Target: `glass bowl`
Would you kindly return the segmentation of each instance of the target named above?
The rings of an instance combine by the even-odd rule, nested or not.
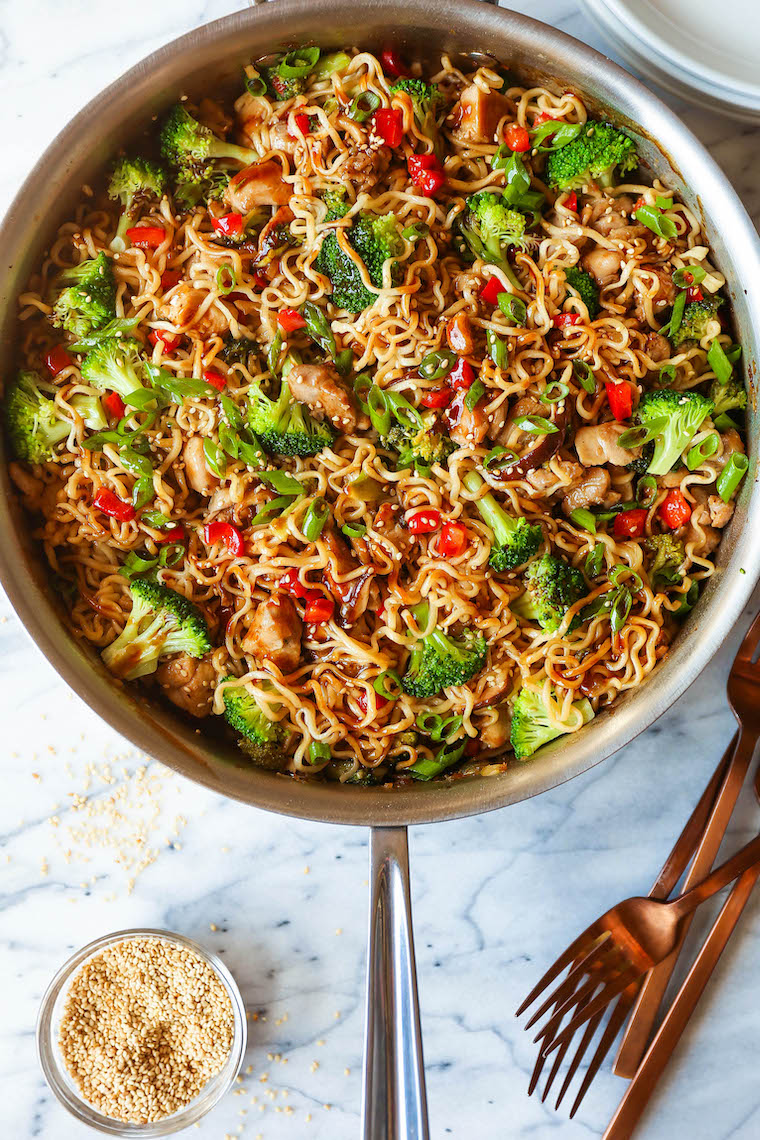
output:
[[[193,941],[175,933],[158,929],[127,929],[104,936],[79,949],[58,971],[43,997],[37,1023],[36,1036],[39,1061],[48,1084],[62,1105],[79,1121],[110,1136],[132,1138],[165,1137],[194,1124],[207,1114],[231,1087],[238,1073],[246,1049],[247,1027],[245,1008],[238,986],[222,961]],[[83,1098],[65,1065],[59,1046],[60,1024],[70,983],[83,965],[97,953],[117,943],[138,938],[156,938],[194,953],[213,969],[228,993],[234,1017],[233,1036],[229,1055],[221,1070],[206,1083],[199,1095],[183,1108],[159,1121],[142,1124],[123,1122],[104,1115]]]

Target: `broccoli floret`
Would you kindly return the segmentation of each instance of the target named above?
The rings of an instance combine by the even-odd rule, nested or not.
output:
[[[187,181],[208,178],[213,172],[212,160],[234,160],[247,165],[258,160],[256,152],[218,138],[214,133],[191,115],[182,104],[177,104],[170,111],[161,130],[161,151],[166,160],[188,175]]]
[[[115,317],[115,285],[110,260],[101,252],[96,258],[85,261],[79,265],[65,270],[58,275],[55,285],[61,290],[54,304],[51,318],[52,323],[77,337],[86,336],[101,328]]]
[[[607,122],[591,121],[575,139],[548,155],[544,176],[548,185],[560,190],[579,189],[593,180],[603,187],[612,186],[617,167],[622,175],[632,170],[639,164],[634,142],[626,133]]]
[[[583,574],[562,558],[546,553],[527,568],[524,578],[526,592],[510,605],[512,612],[530,620],[536,620],[545,632],[554,633],[562,624],[568,609],[588,592]],[[580,624],[580,617],[577,613],[569,625],[567,632],[571,631]]]
[[[419,699],[430,697],[448,687],[463,685],[482,669],[485,663],[487,648],[484,637],[472,630],[465,630],[460,638],[453,638],[437,628],[428,635],[419,639],[412,650],[405,674],[402,681],[404,691]],[[427,603],[419,603],[412,611],[418,626],[423,629],[428,622],[429,607]]]
[[[599,290],[593,278],[588,272],[574,266],[565,269],[565,276],[567,284],[575,291],[586,306],[591,320],[599,313]]]
[[[70,401],[71,405],[81,417],[87,427],[94,431],[100,431],[108,428],[108,421],[103,410],[99,397],[78,393]]]
[[[680,325],[673,333],[669,333],[669,338],[674,348],[678,347],[686,341],[700,341],[705,335],[708,323],[716,318],[717,310],[723,302],[723,298],[716,296],[708,296],[699,301],[692,301],[686,305]]]
[[[322,193],[322,200],[328,208],[325,217],[325,222],[333,221],[344,217],[348,212],[350,208],[350,204],[347,200],[345,187],[340,187],[326,190]]]
[[[540,696],[522,687],[513,705],[511,727],[511,743],[517,760],[526,760],[542,746],[571,730],[565,727],[556,727],[550,723],[546,705]],[[572,707],[580,716],[582,725],[587,724],[595,715],[590,703],[586,698],[572,703]]]
[[[39,386],[41,382],[38,374],[33,371],[21,371],[6,392],[4,402],[4,415],[7,434],[16,459],[33,463],[42,463],[50,458],[56,445],[68,436],[72,425],[63,419],[53,400],[44,395]]]
[[[262,392],[260,385],[254,384],[250,390],[247,416],[249,429],[256,435],[264,449],[271,455],[282,455],[304,458],[315,455],[333,443],[334,435],[327,423],[314,420],[306,408],[292,398],[287,380],[283,380],[277,400],[272,400]]]
[[[102,652],[102,659],[111,672],[126,680],[132,680],[155,672],[160,658],[177,653],[184,653],[194,658],[200,658],[212,648],[206,623],[198,608],[182,595],[153,579],[136,579],[130,585],[132,608],[123,631],[115,641]]]
[[[418,471],[428,471],[433,464],[441,464],[457,447],[449,437],[435,430],[436,418],[434,414],[423,416],[423,427],[412,423],[394,424],[387,436],[382,438],[382,445],[397,452],[397,470],[414,467]]]
[[[259,766],[269,768],[281,768],[285,762],[282,747],[284,736],[281,726],[268,718],[246,686],[226,687],[223,691],[224,712],[225,718],[232,728],[242,736],[241,746],[251,761]],[[237,678],[229,676],[224,681],[233,681]]]
[[[375,303],[377,296],[364,286],[360,272],[353,259],[341,249],[335,232],[330,231],[325,237],[315,264],[319,272],[328,277],[332,285],[331,301],[338,307],[354,314],[360,313]],[[370,280],[376,288],[383,288],[383,264],[398,253],[398,231],[395,215],[380,215],[362,214],[354,222],[351,228],[344,231],[347,241],[365,265]]]
[[[85,382],[100,391],[107,390],[115,391],[124,399],[144,387],[137,370],[141,363],[139,342],[131,338],[113,338],[104,340],[87,354],[81,366],[82,377]]]
[[[110,250],[120,252],[126,249],[125,235],[131,221],[143,205],[154,202],[163,195],[166,183],[166,172],[159,164],[141,157],[129,158],[123,157],[116,162],[109,184],[108,193],[110,198],[121,202],[123,209],[118,224],[116,233],[110,244]]]
[[[716,378],[711,385],[709,393],[710,398],[713,402],[713,418],[735,410],[742,411],[746,409],[747,401],[747,391],[742,381],[732,375],[725,384],[721,384]]]
[[[498,266],[518,290],[521,285],[508,260],[507,252],[510,247],[525,249],[532,244],[531,239],[525,236],[526,216],[518,210],[509,207],[499,193],[483,190],[466,198],[465,209],[458,218],[458,243],[460,252],[466,255],[468,251],[476,258]]]
[[[669,532],[649,537],[644,541],[643,545],[653,558],[649,568],[649,577],[653,586],[661,586],[674,585],[680,582],[683,576],[681,569],[685,560],[685,551],[683,543]]]
[[[209,168],[204,174],[181,171],[174,192],[175,204],[182,210],[191,210],[200,205],[208,205],[209,202],[222,200],[229,184],[231,171],[221,166],[217,168]]]
[[[404,92],[409,95],[413,107],[415,122],[420,132],[433,143],[434,152],[440,156],[441,146],[437,116],[445,101],[442,93],[438,87],[427,83],[420,78],[405,78],[398,79],[390,88],[391,95],[397,92]]]
[[[235,339],[231,333],[227,333],[224,338],[224,342],[218,354],[219,358],[225,363],[230,366],[237,363],[247,364],[248,358],[253,348],[252,342],[246,337]]]
[[[536,554],[543,538],[541,525],[528,523],[527,519],[508,515],[494,497],[492,493],[489,492],[474,503],[484,521],[493,532],[494,536],[488,563],[498,571],[512,570],[526,562]],[[468,471],[463,480],[466,488],[473,493],[477,493],[483,485],[483,481],[476,471]]]
[[[648,392],[642,397],[638,409],[638,416],[641,423],[653,431],[654,452],[647,470],[651,475],[660,476],[667,474],[680,458],[705,419],[714,410],[712,401],[698,392],[661,389]]]

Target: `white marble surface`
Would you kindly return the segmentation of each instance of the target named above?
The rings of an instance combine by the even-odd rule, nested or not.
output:
[[[344,1140],[358,1135],[367,840],[363,831],[294,822],[226,801],[151,763],[141,779],[142,759],[95,717],[55,675],[0,596],[3,752],[0,955],[3,993],[0,1026],[1,1135],[16,1140],[83,1140],[91,1132],[69,1119],[45,1087],[34,1054],[34,1022],[39,999],[54,970],[75,947],[107,931],[137,925],[175,928],[222,953],[237,976],[249,1007],[267,1017],[251,1023],[250,1076],[201,1126],[197,1135]],[[553,955],[590,919],[621,896],[646,890],[733,729],[723,685],[737,633],[688,694],[637,742],[596,770],[538,799],[489,816],[414,830],[411,836],[414,903],[432,1131],[435,1140],[478,1135],[510,1140],[599,1137],[624,1087],[607,1069],[599,1075],[577,1118],[570,1123],[524,1095],[533,1052],[511,1013]],[[0,206],[4,207],[42,149],[71,115],[121,71],[173,36],[237,8],[233,0],[134,0],[123,10],[102,0],[0,0],[0,59],[6,158],[0,170]],[[760,909],[755,898],[639,1131],[642,1140],[755,1140],[760,1134],[760,1106],[756,1062],[760,1023],[753,975],[760,967]],[[756,131],[690,109],[684,112],[757,216],[760,210]],[[522,1],[517,6],[597,46],[603,46],[573,0]],[[757,806],[746,799],[732,828],[731,843],[743,842],[757,826]],[[133,862],[148,862],[129,893],[134,868],[118,862],[120,846]]]

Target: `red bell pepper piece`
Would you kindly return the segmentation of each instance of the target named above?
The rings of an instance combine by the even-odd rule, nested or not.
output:
[[[670,489],[659,508],[658,514],[668,528],[675,530],[686,524],[691,516],[693,510],[679,489]]]
[[[608,402],[613,415],[618,422],[630,418],[633,408],[633,394],[631,386],[628,382],[624,381],[617,383],[610,381],[605,381],[605,386]]]
[[[297,568],[293,567],[288,569],[280,578],[277,584],[277,588],[300,599],[306,599],[308,595],[315,593],[310,588],[302,583],[299,577],[299,572]]]
[[[316,624],[323,624],[332,618],[335,610],[335,603],[333,599],[325,596],[315,591],[310,591],[310,593],[316,593],[317,597],[311,597],[307,600],[304,614],[304,618],[307,623]]]
[[[388,75],[394,78],[409,77],[409,72],[401,57],[395,50],[388,48],[380,52],[380,59],[384,72]]]
[[[506,292],[500,280],[494,275],[489,277],[479,291],[479,298],[485,303],[495,307],[498,303],[498,296],[502,293]]]
[[[242,556],[245,552],[245,545],[242,533],[234,524],[218,521],[204,525],[201,531],[201,538],[206,546],[212,546],[218,543],[223,544],[233,556]]]
[[[52,376],[56,376],[63,370],[72,364],[73,360],[63,345],[56,345],[46,353],[44,360],[46,365]]]
[[[434,508],[423,508],[414,512],[407,521],[408,528],[414,534],[423,534],[435,532],[440,527],[441,521],[441,512]]]
[[[160,340],[167,352],[172,352],[178,347],[182,339],[182,334],[174,334],[164,330],[151,330],[148,337],[149,341],[155,346]]]
[[[456,364],[447,377],[446,381],[450,388],[456,390],[468,390],[472,385],[475,379],[475,372],[471,365],[463,358],[459,358]]]
[[[648,513],[647,509],[635,508],[616,515],[614,519],[613,530],[615,537],[622,537],[638,538],[643,536]]]
[[[504,135],[506,144],[509,149],[515,152],[522,153],[526,152],[530,147],[530,139],[529,134],[526,128],[515,123],[511,123],[506,127]]]
[[[221,233],[225,236],[238,236],[242,234],[243,230],[243,216],[239,213],[233,212],[219,217],[211,217],[212,226],[215,231]]]
[[[688,303],[701,301],[705,298],[701,288],[697,285],[692,285],[687,290],[687,299]]]
[[[158,545],[185,541],[186,535],[184,528],[180,523],[170,529],[161,533],[159,537],[154,540]]]
[[[124,415],[126,411],[126,406],[120,395],[116,392],[108,392],[101,397],[101,402],[105,409],[110,419],[121,419]]]
[[[450,521],[443,525],[438,542],[438,552],[445,557],[452,557],[461,554],[468,545],[468,540],[466,527],[462,523]]]
[[[400,145],[403,137],[403,115],[401,110],[397,108],[380,108],[373,114],[373,124],[377,133],[389,147],[395,148]]]
[[[226,386],[226,379],[224,375],[215,369],[208,369],[203,372],[203,379],[220,391],[224,390]]]
[[[301,134],[306,135],[310,133],[310,116],[305,113],[299,113],[294,115],[293,120],[296,127]],[[289,128],[288,133],[289,137],[293,138],[297,138],[298,134]]]
[[[533,121],[533,126],[535,127],[540,125],[547,121],[562,121],[546,112],[539,112],[535,117]]]
[[[166,231],[163,227],[149,226],[139,226],[127,229],[126,235],[131,244],[138,248],[155,249],[162,245],[166,238]]]
[[[446,176],[444,171],[435,155],[431,154],[410,156],[407,163],[410,178],[414,186],[425,196],[431,197],[446,183]]]
[[[285,332],[291,332],[296,331],[306,326],[306,321],[298,311],[292,308],[285,307],[279,313],[277,319],[280,326]]]
[[[451,390],[446,388],[427,390],[420,398],[420,401],[423,406],[433,409],[439,409],[447,406],[452,398]]]
[[[553,323],[554,327],[563,329],[581,323],[583,319],[581,315],[577,313],[570,312],[566,313],[560,313],[553,318]]]
[[[161,277],[161,287],[163,292],[166,292],[178,283],[182,275],[182,271],[178,269],[168,269],[170,270],[165,270]]]
[[[357,699],[357,703],[363,714],[366,715],[369,705],[368,698],[366,690],[362,689]],[[388,699],[375,692],[376,711],[380,711],[389,703]]]
[[[566,195],[562,203],[567,209],[577,213],[578,209],[578,203],[576,191],[573,191]]]
[[[122,499],[106,487],[100,487],[93,500],[93,505],[105,514],[120,521],[129,521],[135,518],[135,508],[131,503]]]

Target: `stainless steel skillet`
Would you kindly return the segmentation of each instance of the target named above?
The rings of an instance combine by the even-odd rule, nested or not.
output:
[[[99,665],[71,640],[61,621],[48,577],[8,483],[5,463],[0,456],[0,578],[29,633],[60,673],[100,715],[137,745],[185,775],[231,797],[286,815],[372,827],[372,878],[365,1098],[365,1137],[426,1137],[427,1129],[410,917],[406,826],[492,810],[542,792],[590,768],[634,738],[668,708],[707,663],[742,610],[757,575],[760,546],[760,500],[754,460],[733,522],[718,556],[719,569],[671,653],[652,679],[577,735],[542,751],[533,761],[492,778],[472,777],[445,784],[395,790],[309,785],[245,766],[223,740],[199,734],[177,715],[143,697],[118,691]],[[752,386],[755,382],[759,340],[751,319],[760,309],[760,255],[757,236],[738,199],[711,158],[678,119],[643,86],[605,58],[567,36],[533,20],[471,0],[280,0],[224,19],[174,41],[139,64],[84,109],[49,148],[20,191],[0,231],[0,353],[4,375],[12,368],[15,299],[60,221],[69,215],[84,183],[95,178],[117,148],[133,140],[176,95],[235,82],[241,63],[283,44],[313,41],[327,48],[355,43],[375,50],[392,44],[412,57],[433,58],[442,53],[492,53],[529,80],[581,91],[593,111],[608,113],[640,136],[640,151],[653,172],[675,187],[704,220],[718,263],[726,276]],[[749,417],[750,454],[756,457],[759,420],[753,392]]]

